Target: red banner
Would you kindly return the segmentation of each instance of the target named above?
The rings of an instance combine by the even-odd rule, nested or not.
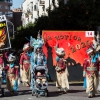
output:
[[[58,42],[59,46],[60,47],[64,48],[66,53],[65,58],[70,57],[70,58],[75,60],[77,64],[78,63],[81,63],[79,64],[83,65],[84,59],[88,57],[87,53],[86,52],[87,48],[89,47],[92,42],[94,38],[94,31],[42,31],[42,36],[45,41],[46,39],[46,42],[43,48],[43,50],[46,56],[48,56],[47,53],[47,49],[49,45],[52,49],[52,52],[53,64],[56,65],[56,55],[54,47],[55,47]]]

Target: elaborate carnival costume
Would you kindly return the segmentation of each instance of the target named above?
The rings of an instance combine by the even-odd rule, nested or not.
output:
[[[39,33],[37,39],[37,40],[31,37],[30,39],[30,43],[33,48],[34,48],[34,52],[32,52],[31,59],[30,58],[31,64],[31,73],[32,73],[35,67],[40,66],[45,66],[47,69],[47,61],[45,56],[42,50],[42,47],[44,43],[44,42],[41,38]],[[31,74],[32,78],[31,79],[31,89],[34,90],[34,81],[33,74]],[[40,82],[40,80],[36,80],[38,81],[39,84]],[[45,79],[43,80],[44,82],[45,84]]]
[[[94,40],[93,41],[93,45],[96,51],[96,54],[97,52],[100,56],[100,33],[96,33],[98,34],[96,35]],[[100,91],[100,76],[99,78],[99,82],[97,90]]]
[[[64,59],[65,53],[64,49],[62,48],[56,48],[56,52],[57,58],[56,56],[57,65],[55,69],[56,69],[56,75],[57,77],[56,86],[58,89],[58,91],[61,91],[62,88],[65,93],[66,93],[69,88],[68,77],[69,74],[66,66],[66,60]]]
[[[86,91],[88,93],[88,97],[90,98],[94,96],[95,96],[96,92],[97,94],[98,79],[98,78],[100,74],[100,64],[98,60],[99,54],[95,54],[94,50],[91,46],[87,51],[87,54],[89,54],[90,58],[85,59],[83,69],[84,69],[83,72],[83,77],[86,77],[87,82],[87,86]]]
[[[30,49],[30,44],[28,43],[26,44],[24,44],[23,51],[25,51],[21,54],[20,59],[20,74],[23,84],[24,82],[26,86],[29,86],[30,80],[30,53],[28,52]]]
[[[9,64],[6,64],[8,65],[4,68],[7,73],[7,88],[12,94],[18,90],[18,65],[17,67],[14,63],[16,59],[16,57],[11,54],[9,55],[7,61],[8,59]]]

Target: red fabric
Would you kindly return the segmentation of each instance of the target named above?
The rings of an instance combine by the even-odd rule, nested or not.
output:
[[[56,65],[56,56],[55,47],[58,42],[59,46],[60,47],[64,48],[65,52],[66,52],[65,57],[65,58],[69,57],[75,60],[77,64],[78,63],[81,63],[79,64],[83,65],[84,59],[88,57],[88,55],[86,53],[87,47],[88,49],[87,41],[89,41],[89,45],[92,44],[92,40],[95,38],[91,37],[86,37],[86,33],[85,32],[87,31],[43,31],[42,34],[43,39],[46,41],[43,47],[43,50],[46,56],[47,57],[48,57],[47,52],[47,48],[50,47],[52,48],[52,55],[53,61],[53,65]],[[72,49],[70,49],[74,47],[75,48],[75,52],[73,51],[72,53]]]
[[[26,60],[30,60],[30,57],[25,53],[27,52],[23,52],[21,55],[20,60],[20,64],[23,64],[23,61]]]
[[[24,64],[23,64],[26,72],[28,72],[29,68],[30,68],[30,64],[28,63]]]
[[[14,74],[14,77],[18,77],[18,68],[12,67],[14,68],[10,68],[10,66],[6,66],[5,69],[7,72],[7,73],[12,74]]]
[[[87,70],[88,66],[89,68],[91,64],[91,59],[90,58],[86,59],[85,60],[83,66],[83,71],[85,71],[89,77],[91,75],[93,71],[91,71]],[[95,66],[97,69],[97,71],[94,71],[94,72],[97,77],[100,67],[99,68],[98,63],[92,63],[94,68]]]
[[[0,64],[3,64],[3,56],[0,56]]]
[[[57,64],[63,71],[66,67],[66,65],[65,65],[63,60],[65,59],[61,59],[60,57],[60,59],[57,63]]]

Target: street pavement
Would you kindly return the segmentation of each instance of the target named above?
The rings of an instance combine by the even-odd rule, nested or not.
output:
[[[70,87],[70,89],[69,89],[67,94],[64,94],[57,92],[57,88],[55,87],[55,83],[49,83],[48,89],[49,91],[49,96],[47,97],[41,97],[37,98],[36,96],[32,96],[31,91],[29,87],[26,87],[21,84],[20,84],[18,92],[18,95],[12,96],[10,96],[10,94],[8,90],[6,88],[5,91],[5,97],[0,97],[0,100],[91,100],[89,99],[94,100],[100,100],[100,94],[97,94],[96,97],[92,98],[88,98],[86,92],[85,94],[85,90],[83,88],[82,83],[76,83],[72,84],[71,82]]]

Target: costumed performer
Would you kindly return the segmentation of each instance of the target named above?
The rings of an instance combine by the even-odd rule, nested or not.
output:
[[[26,45],[25,43],[23,49],[23,53],[21,53],[20,59],[20,64],[19,62],[20,66],[20,74],[22,82],[26,85],[24,86],[29,86],[30,84],[30,58],[31,54],[27,51],[30,51],[30,43],[26,43]]]
[[[93,45],[96,51],[96,54],[97,52],[100,56],[100,33],[98,32],[96,36],[95,34],[95,37],[93,41]],[[100,91],[100,76],[99,78],[99,82],[97,90]]]
[[[89,47],[88,51],[87,49],[87,53],[89,56],[89,58],[85,59],[83,69],[83,77],[86,77],[87,82],[86,85],[87,83],[86,93],[87,93],[89,98],[90,98],[94,97],[97,92],[98,80],[98,78],[100,74],[100,65],[98,63],[99,54],[95,54],[95,51],[93,47]]]
[[[64,49],[62,48],[58,48],[58,46],[56,46],[55,50],[56,48],[56,54],[57,56],[56,57],[57,65],[55,69],[56,69],[56,75],[57,77],[56,86],[58,89],[58,91],[61,91],[63,88],[64,93],[67,93],[67,91],[69,88],[68,77],[69,75],[68,70],[66,64],[66,60],[64,59],[65,53]]]
[[[32,75],[31,80],[31,88],[34,92],[34,84],[33,71],[35,67],[40,66],[45,66],[47,69],[47,60],[42,50],[42,45],[43,47],[44,42],[39,33],[38,32],[37,41],[36,39],[31,37],[30,39],[30,43],[33,48],[34,46],[34,52],[32,52],[31,59],[30,58],[31,64],[31,69],[30,67],[31,71],[31,77]],[[44,81],[45,84],[46,79],[42,80]],[[39,79],[38,84],[40,81]]]
[[[6,83],[6,74],[4,70],[3,71],[4,65],[4,56],[3,51],[0,51],[0,77],[2,78],[2,82],[5,83]]]
[[[4,69],[6,71],[7,75],[7,89],[11,92],[9,93],[14,94],[18,89],[18,66],[16,66],[14,62],[15,62],[16,58],[13,54],[9,54],[7,61],[10,63],[8,64],[7,65]]]

